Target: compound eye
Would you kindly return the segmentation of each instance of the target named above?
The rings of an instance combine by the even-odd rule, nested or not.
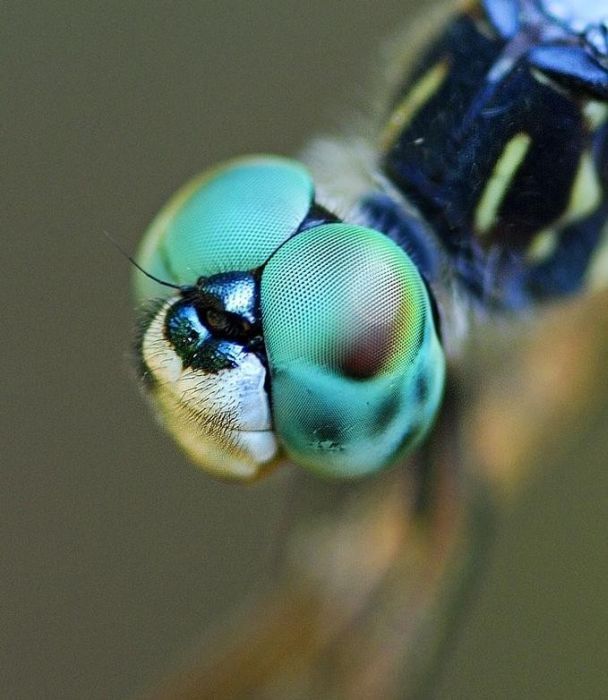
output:
[[[419,441],[431,425],[441,397],[444,377],[444,357],[435,331],[431,307],[425,285],[410,258],[383,234],[363,227],[344,224],[324,224],[291,238],[273,255],[264,269],[261,284],[262,321],[271,377],[273,418],[277,433],[292,460],[322,475],[337,477],[357,477],[390,465]]]
[[[296,161],[272,156],[253,156],[232,161],[209,171],[194,179],[175,194],[155,219],[146,233],[137,256],[138,263],[149,273],[168,282],[181,285],[192,285],[201,277],[207,277],[223,272],[251,270],[262,265],[275,250],[296,231],[308,212],[314,197],[313,183],[307,170]],[[164,291],[154,282],[137,272],[134,279],[137,297],[140,301],[161,296]]]

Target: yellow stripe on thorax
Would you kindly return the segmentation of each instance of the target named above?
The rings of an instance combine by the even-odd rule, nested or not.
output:
[[[604,195],[592,154],[588,151],[584,151],[581,156],[577,173],[572,186],[569,203],[565,212],[551,227],[538,232],[531,242],[526,252],[526,259],[533,264],[543,263],[551,257],[559,245],[559,236],[564,227],[590,215],[600,206]],[[592,259],[587,275],[588,284],[596,288],[601,277],[608,283],[608,233],[604,238],[606,249],[600,244]],[[582,109],[588,130],[593,133],[608,121],[608,105],[604,102],[589,100]]]
[[[581,157],[576,177],[571,191],[571,195],[568,208],[563,216],[564,223],[568,224],[592,214],[599,205],[602,199],[602,190],[597,171],[590,151],[585,151]]]
[[[393,145],[400,133],[408,126],[419,111],[432,97],[440,88],[448,74],[449,68],[448,60],[444,60],[436,64],[423,75],[418,82],[414,84],[392,113],[380,139],[380,146],[383,151],[388,151]]]
[[[543,262],[550,258],[559,245],[559,234],[563,228],[592,214],[602,202],[603,193],[597,171],[590,151],[585,151],[581,156],[577,173],[572,186],[568,207],[560,218],[549,228],[538,232],[531,242],[526,252],[526,257],[529,262],[536,264]]]
[[[532,142],[531,136],[524,132],[520,132],[510,139],[496,163],[491,176],[485,188],[475,211],[475,230],[480,236],[488,233],[495,223],[502,203],[506,196],[517,172],[524,160]]]

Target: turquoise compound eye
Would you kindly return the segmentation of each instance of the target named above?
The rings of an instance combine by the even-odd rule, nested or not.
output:
[[[391,240],[374,230],[348,224],[327,224],[310,229],[288,240],[272,257],[264,269],[261,286],[261,307],[265,341],[272,382],[272,404],[275,429],[286,451],[295,462],[327,477],[359,477],[390,465],[418,443],[431,426],[440,402],[445,374],[444,358],[434,327],[431,305],[423,282],[411,259]]]
[[[156,218],[145,235],[137,257],[139,264],[148,272],[160,279],[180,285],[194,284],[199,277],[225,272],[250,270],[262,265],[279,246],[295,232],[310,208],[314,195],[313,184],[307,170],[297,162],[279,157],[259,156],[232,161],[198,177],[177,192]],[[135,277],[135,289],[139,300],[159,297],[164,291],[155,282],[138,273]]]

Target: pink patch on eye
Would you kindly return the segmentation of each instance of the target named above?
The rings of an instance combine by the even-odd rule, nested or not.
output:
[[[369,379],[378,374],[386,365],[394,350],[394,331],[388,323],[374,329],[374,333],[366,333],[355,342],[340,358],[340,370],[345,376],[357,379]]]
[[[385,365],[391,351],[391,341],[392,335],[388,329],[383,329],[373,337],[361,338],[359,342],[340,358],[340,371],[346,376],[355,379],[369,379],[377,375]]]
[[[416,321],[414,308],[411,303],[402,303],[396,293],[388,296],[388,302],[374,308],[373,313],[359,314],[350,333],[345,333],[346,338],[337,353],[336,363],[344,376],[362,380],[369,379],[386,371],[394,360],[403,361],[411,360],[418,352],[423,336],[423,326]],[[415,335],[411,333],[412,327],[420,325],[419,333]],[[360,312],[365,310],[360,308]]]

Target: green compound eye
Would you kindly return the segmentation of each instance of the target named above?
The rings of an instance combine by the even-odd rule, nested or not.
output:
[[[264,269],[261,285],[262,322],[272,382],[273,423],[283,446],[295,462],[325,476],[346,478],[361,476],[388,466],[418,443],[431,426],[441,398],[446,364],[435,330],[429,297],[418,271],[407,255],[385,235],[365,227],[343,224],[325,224],[299,234],[285,243],[272,257]]]
[[[271,156],[255,156],[229,162],[195,179],[178,191],[158,215],[144,237],[137,259],[144,269],[156,277],[175,284],[194,284],[199,277],[237,270],[249,270],[260,266],[297,229],[311,206],[314,194],[312,182],[307,170],[295,161]],[[162,291],[156,283],[140,274],[136,274],[135,287],[138,300],[157,298]]]

